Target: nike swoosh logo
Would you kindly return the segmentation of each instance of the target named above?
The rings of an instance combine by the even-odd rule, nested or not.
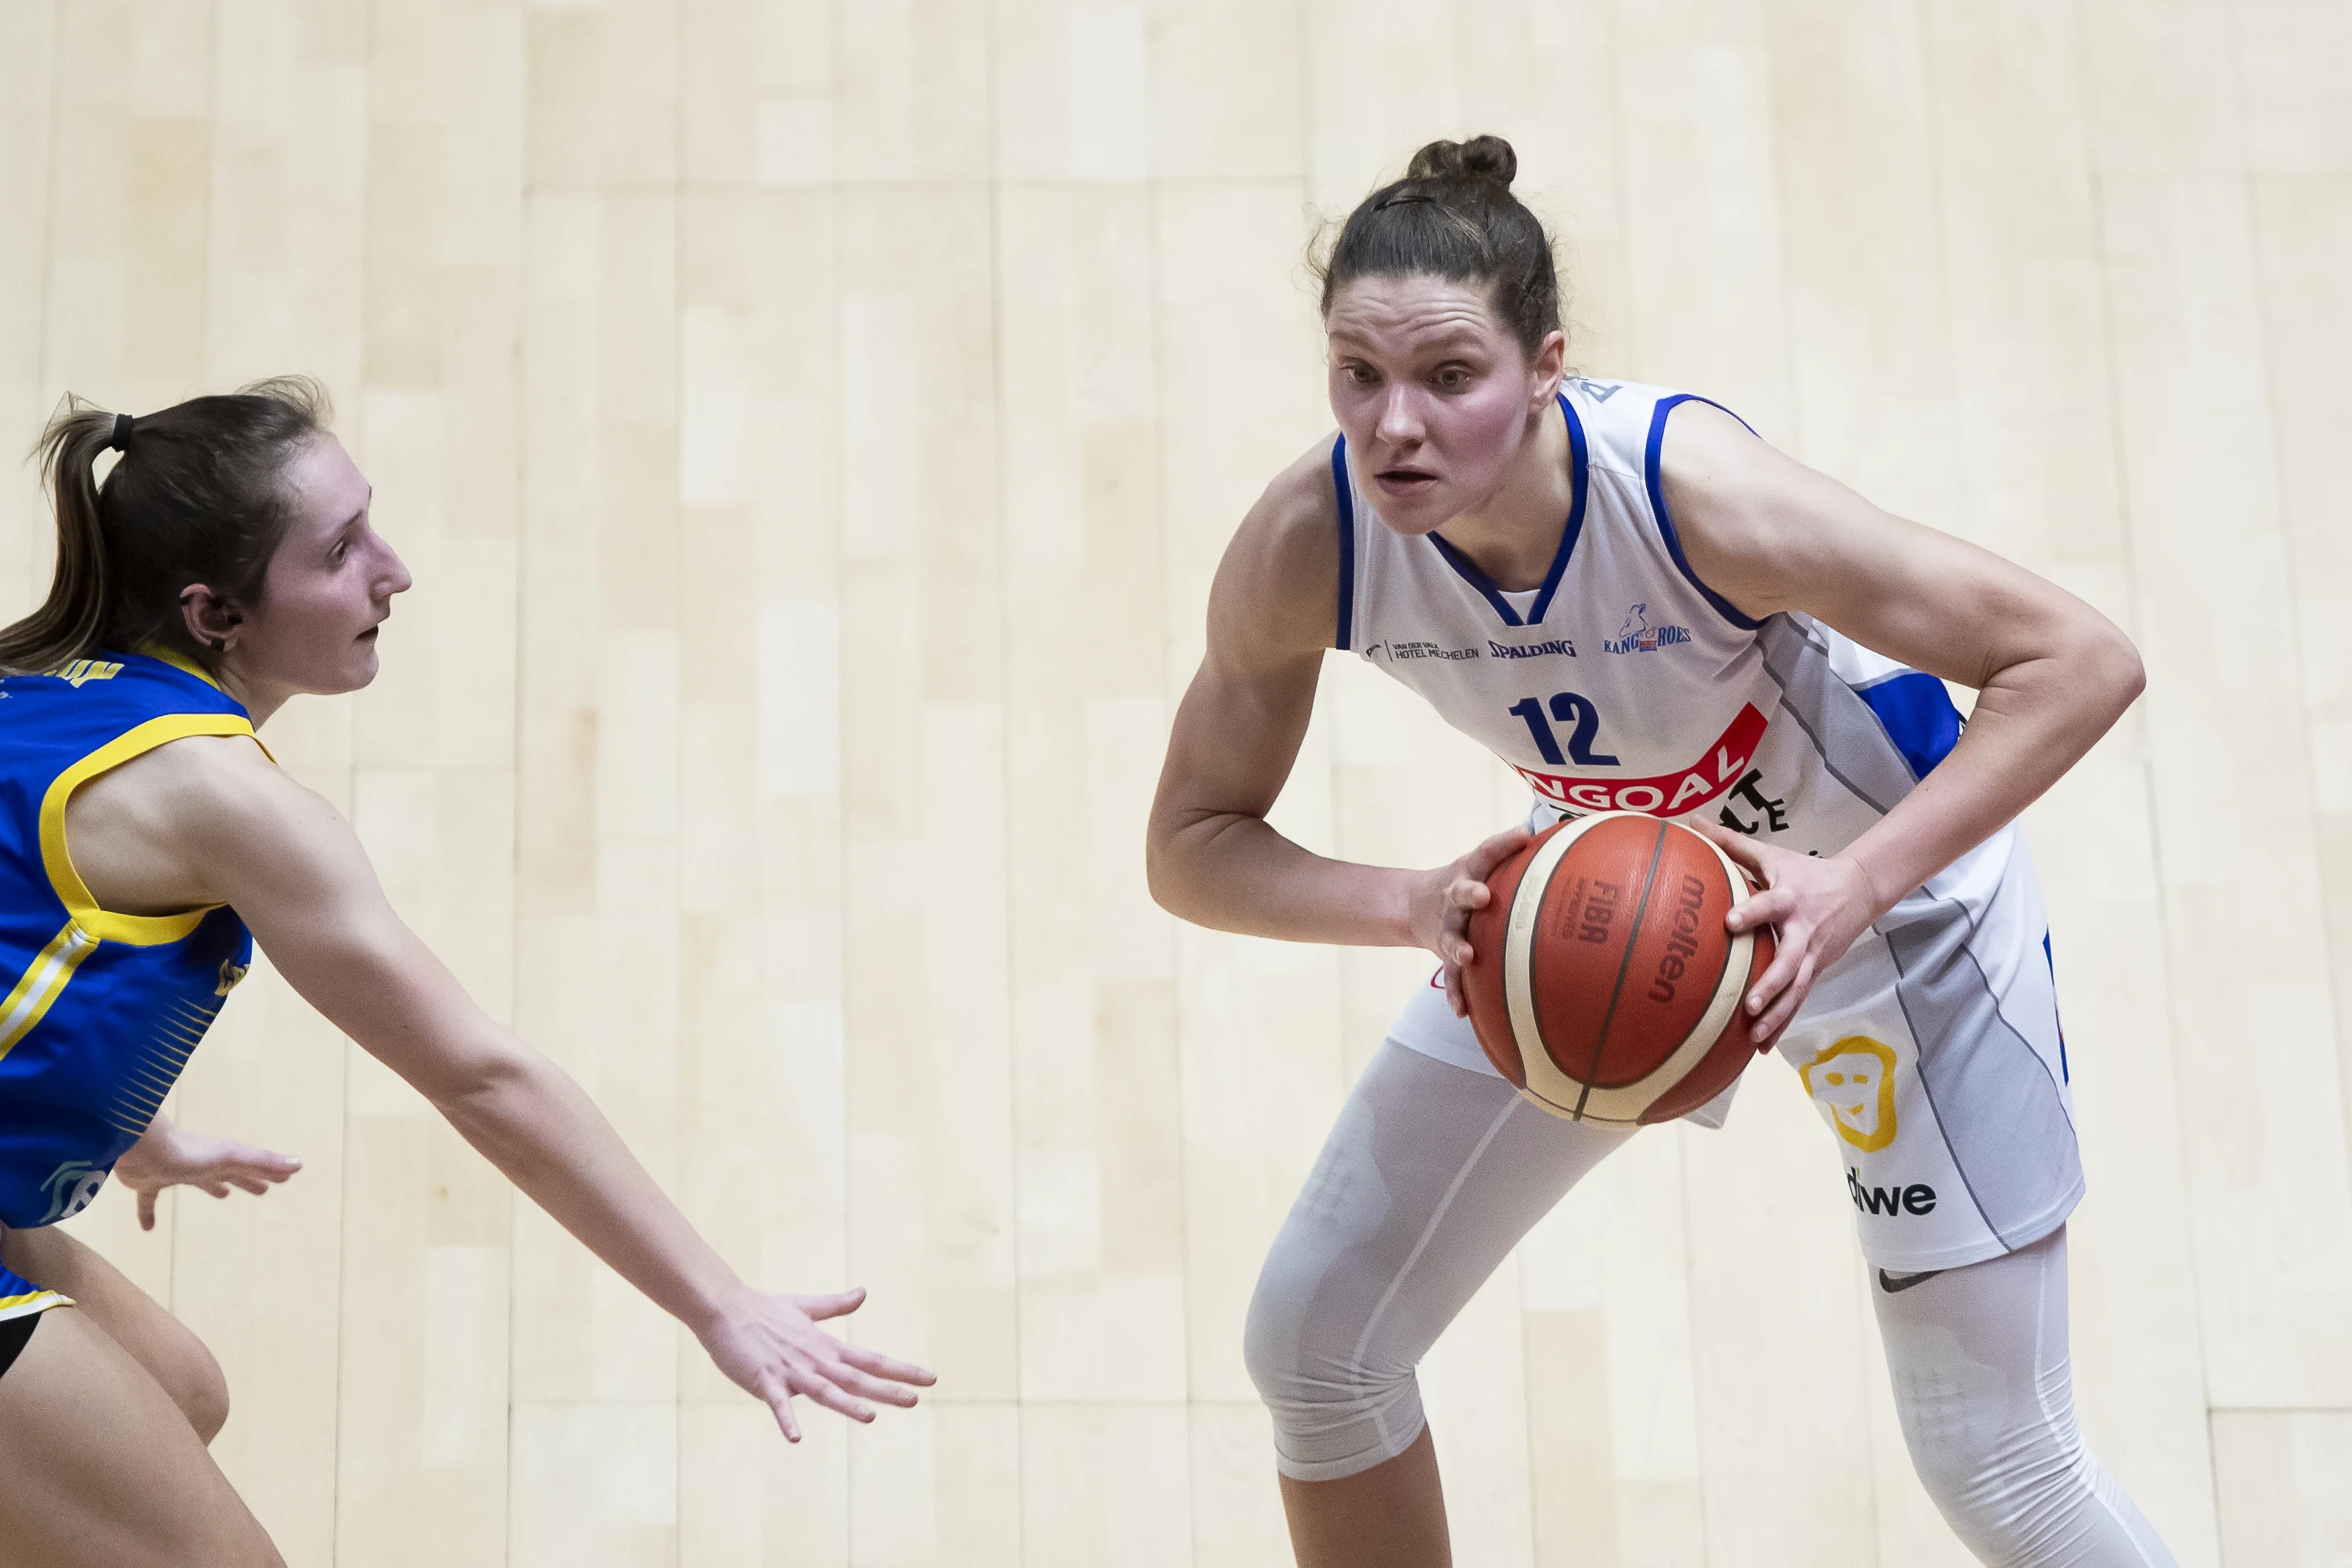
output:
[[[1899,1293],[1939,1275],[1944,1270],[1937,1270],[1916,1273],[1898,1278],[1881,1268],[1878,1272],[1878,1280],[1882,1289],[1888,1293]]]

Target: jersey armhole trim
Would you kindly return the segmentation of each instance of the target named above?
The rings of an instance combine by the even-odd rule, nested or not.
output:
[[[1586,510],[1589,483],[1589,460],[1586,437],[1580,419],[1564,390],[1555,395],[1564,418],[1571,450],[1571,506],[1564,526],[1562,539],[1541,589],[1531,605],[1528,624],[1534,626],[1543,622],[1580,538]]]
[[[1671,560],[1684,577],[1727,622],[1744,631],[1755,631],[1762,622],[1746,616],[1706,584],[1690,565],[1683,550],[1663,489],[1661,457],[1667,419],[1674,408],[1685,402],[1699,401],[1732,416],[1754,435],[1753,427],[1733,412],[1713,400],[1690,394],[1676,394],[1660,399],[1655,405],[1647,436],[1644,458],[1645,486],[1661,536]]]
[[[72,861],[66,843],[65,815],[72,793],[91,779],[172,741],[196,736],[240,736],[258,742],[245,716],[222,713],[167,714],[143,722],[71,764],[53,780],[43,796],[39,816],[39,837],[43,862],[53,889],[74,922],[97,941],[113,941],[139,946],[160,945],[185,939],[217,905],[207,905],[168,916],[134,916],[101,910]]]
[[[1337,634],[1334,647],[1343,652],[1351,650],[1355,568],[1355,518],[1346,458],[1346,438],[1342,433],[1335,440],[1330,459],[1336,497],[1339,536],[1339,580],[1337,600]]]

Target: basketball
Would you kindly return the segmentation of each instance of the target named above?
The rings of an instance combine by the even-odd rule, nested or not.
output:
[[[1701,1107],[1732,1083],[1759,1050],[1742,1027],[1741,997],[1772,961],[1775,944],[1769,927],[1735,935],[1725,929],[1725,915],[1753,894],[1748,876],[1720,848],[1694,830],[1637,813],[1609,811],[1565,822],[1538,836],[1486,879],[1492,897],[1467,922],[1474,960],[1462,973],[1473,1026],[1486,1057],[1527,1098],[1560,1118],[1630,1127],[1675,1119]]]

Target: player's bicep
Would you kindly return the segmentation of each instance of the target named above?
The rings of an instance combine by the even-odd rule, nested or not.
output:
[[[499,1053],[501,1033],[391,906],[354,831],[327,801],[289,780],[278,779],[239,791],[233,806],[212,813],[210,826],[194,840],[207,882],[244,920],[263,952],[294,989],[333,1025],[433,1100],[470,1088]]]
[[[1677,408],[1662,457],[1665,493],[1685,555],[1700,580],[1751,617],[1790,610],[1808,613],[1869,648],[1941,678],[1980,689],[1998,670],[2053,650],[2092,610],[2054,585],[1977,545],[1887,513],[1847,487],[1774,449],[1711,408]]]

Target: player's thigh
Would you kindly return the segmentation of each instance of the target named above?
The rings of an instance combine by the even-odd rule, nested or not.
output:
[[[1383,1044],[1348,1099],[1263,1268],[1244,1342],[1255,1363],[1269,1349],[1292,1358],[1320,1346],[1346,1362],[1408,1371],[1526,1232],[1630,1132],[1556,1119],[1525,1100],[1503,1079],[1433,1059],[1391,1040]]]
[[[0,1232],[0,1262],[26,1278],[73,1299],[89,1321],[102,1330],[153,1377],[205,1441],[209,1442],[226,1421],[229,1401],[226,1380],[216,1362],[199,1337],[96,1252],[54,1226],[37,1229]]]
[[[162,1386],[108,1334],[74,1308],[48,1310],[0,1385],[0,1568],[273,1568],[283,1562]]]

